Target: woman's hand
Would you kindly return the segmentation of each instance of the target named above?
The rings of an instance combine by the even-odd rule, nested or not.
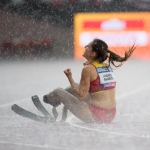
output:
[[[64,70],[65,75],[68,77],[72,76],[72,74],[71,69],[67,68],[69,69]]]

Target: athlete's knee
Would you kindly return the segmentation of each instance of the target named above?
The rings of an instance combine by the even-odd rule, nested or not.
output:
[[[57,89],[53,90],[53,93],[59,96],[60,94],[61,92],[62,94],[63,89],[61,88],[55,88]]]
[[[57,93],[56,95],[53,91],[49,93],[48,94],[43,96],[43,100],[44,102],[56,107],[61,104],[60,99],[59,101],[59,96],[57,96]]]

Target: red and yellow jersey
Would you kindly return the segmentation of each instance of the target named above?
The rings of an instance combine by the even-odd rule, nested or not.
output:
[[[116,80],[113,72],[110,66],[107,65],[109,64],[103,63],[94,62],[91,64],[95,67],[98,74],[97,79],[91,82],[90,83],[90,87],[89,92],[92,93],[96,93],[101,91],[110,89],[115,88],[116,84]]]

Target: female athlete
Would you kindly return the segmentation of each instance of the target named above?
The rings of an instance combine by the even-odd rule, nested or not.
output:
[[[57,106],[63,103],[65,108],[66,108],[78,118],[85,122],[109,123],[113,122],[116,112],[116,101],[115,94],[116,80],[113,72],[111,68],[112,64],[115,67],[120,67],[124,61],[128,60],[128,59],[136,48],[134,45],[125,53],[124,57],[122,57],[113,52],[108,49],[108,45],[103,41],[99,39],[95,39],[91,42],[85,46],[85,50],[82,56],[87,60],[84,64],[81,75],[80,83],[78,85],[73,79],[71,69],[67,68],[64,72],[67,77],[69,81],[71,86],[65,89],[59,88],[56,89],[43,97],[44,102],[52,105]],[[115,65],[114,61],[115,62],[119,62],[119,65]]]

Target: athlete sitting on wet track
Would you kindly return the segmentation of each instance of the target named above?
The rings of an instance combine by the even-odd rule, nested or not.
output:
[[[78,118],[85,122],[89,122],[108,123],[112,122],[115,116],[116,112],[116,101],[115,94],[116,80],[113,72],[111,66],[120,67],[124,61],[128,60],[128,59],[136,48],[134,45],[127,51],[125,53],[124,57],[122,57],[113,52],[108,49],[108,45],[103,41],[99,39],[95,39],[91,42],[85,46],[85,50],[82,56],[87,59],[82,70],[80,82],[78,85],[73,79],[71,69],[67,68],[64,72],[67,77],[69,81],[71,86],[66,88],[67,89],[58,88],[43,97],[44,102],[48,103],[56,107],[62,103],[63,103],[65,108],[66,108],[73,114]],[[114,62],[119,62],[119,65],[115,65]]]

